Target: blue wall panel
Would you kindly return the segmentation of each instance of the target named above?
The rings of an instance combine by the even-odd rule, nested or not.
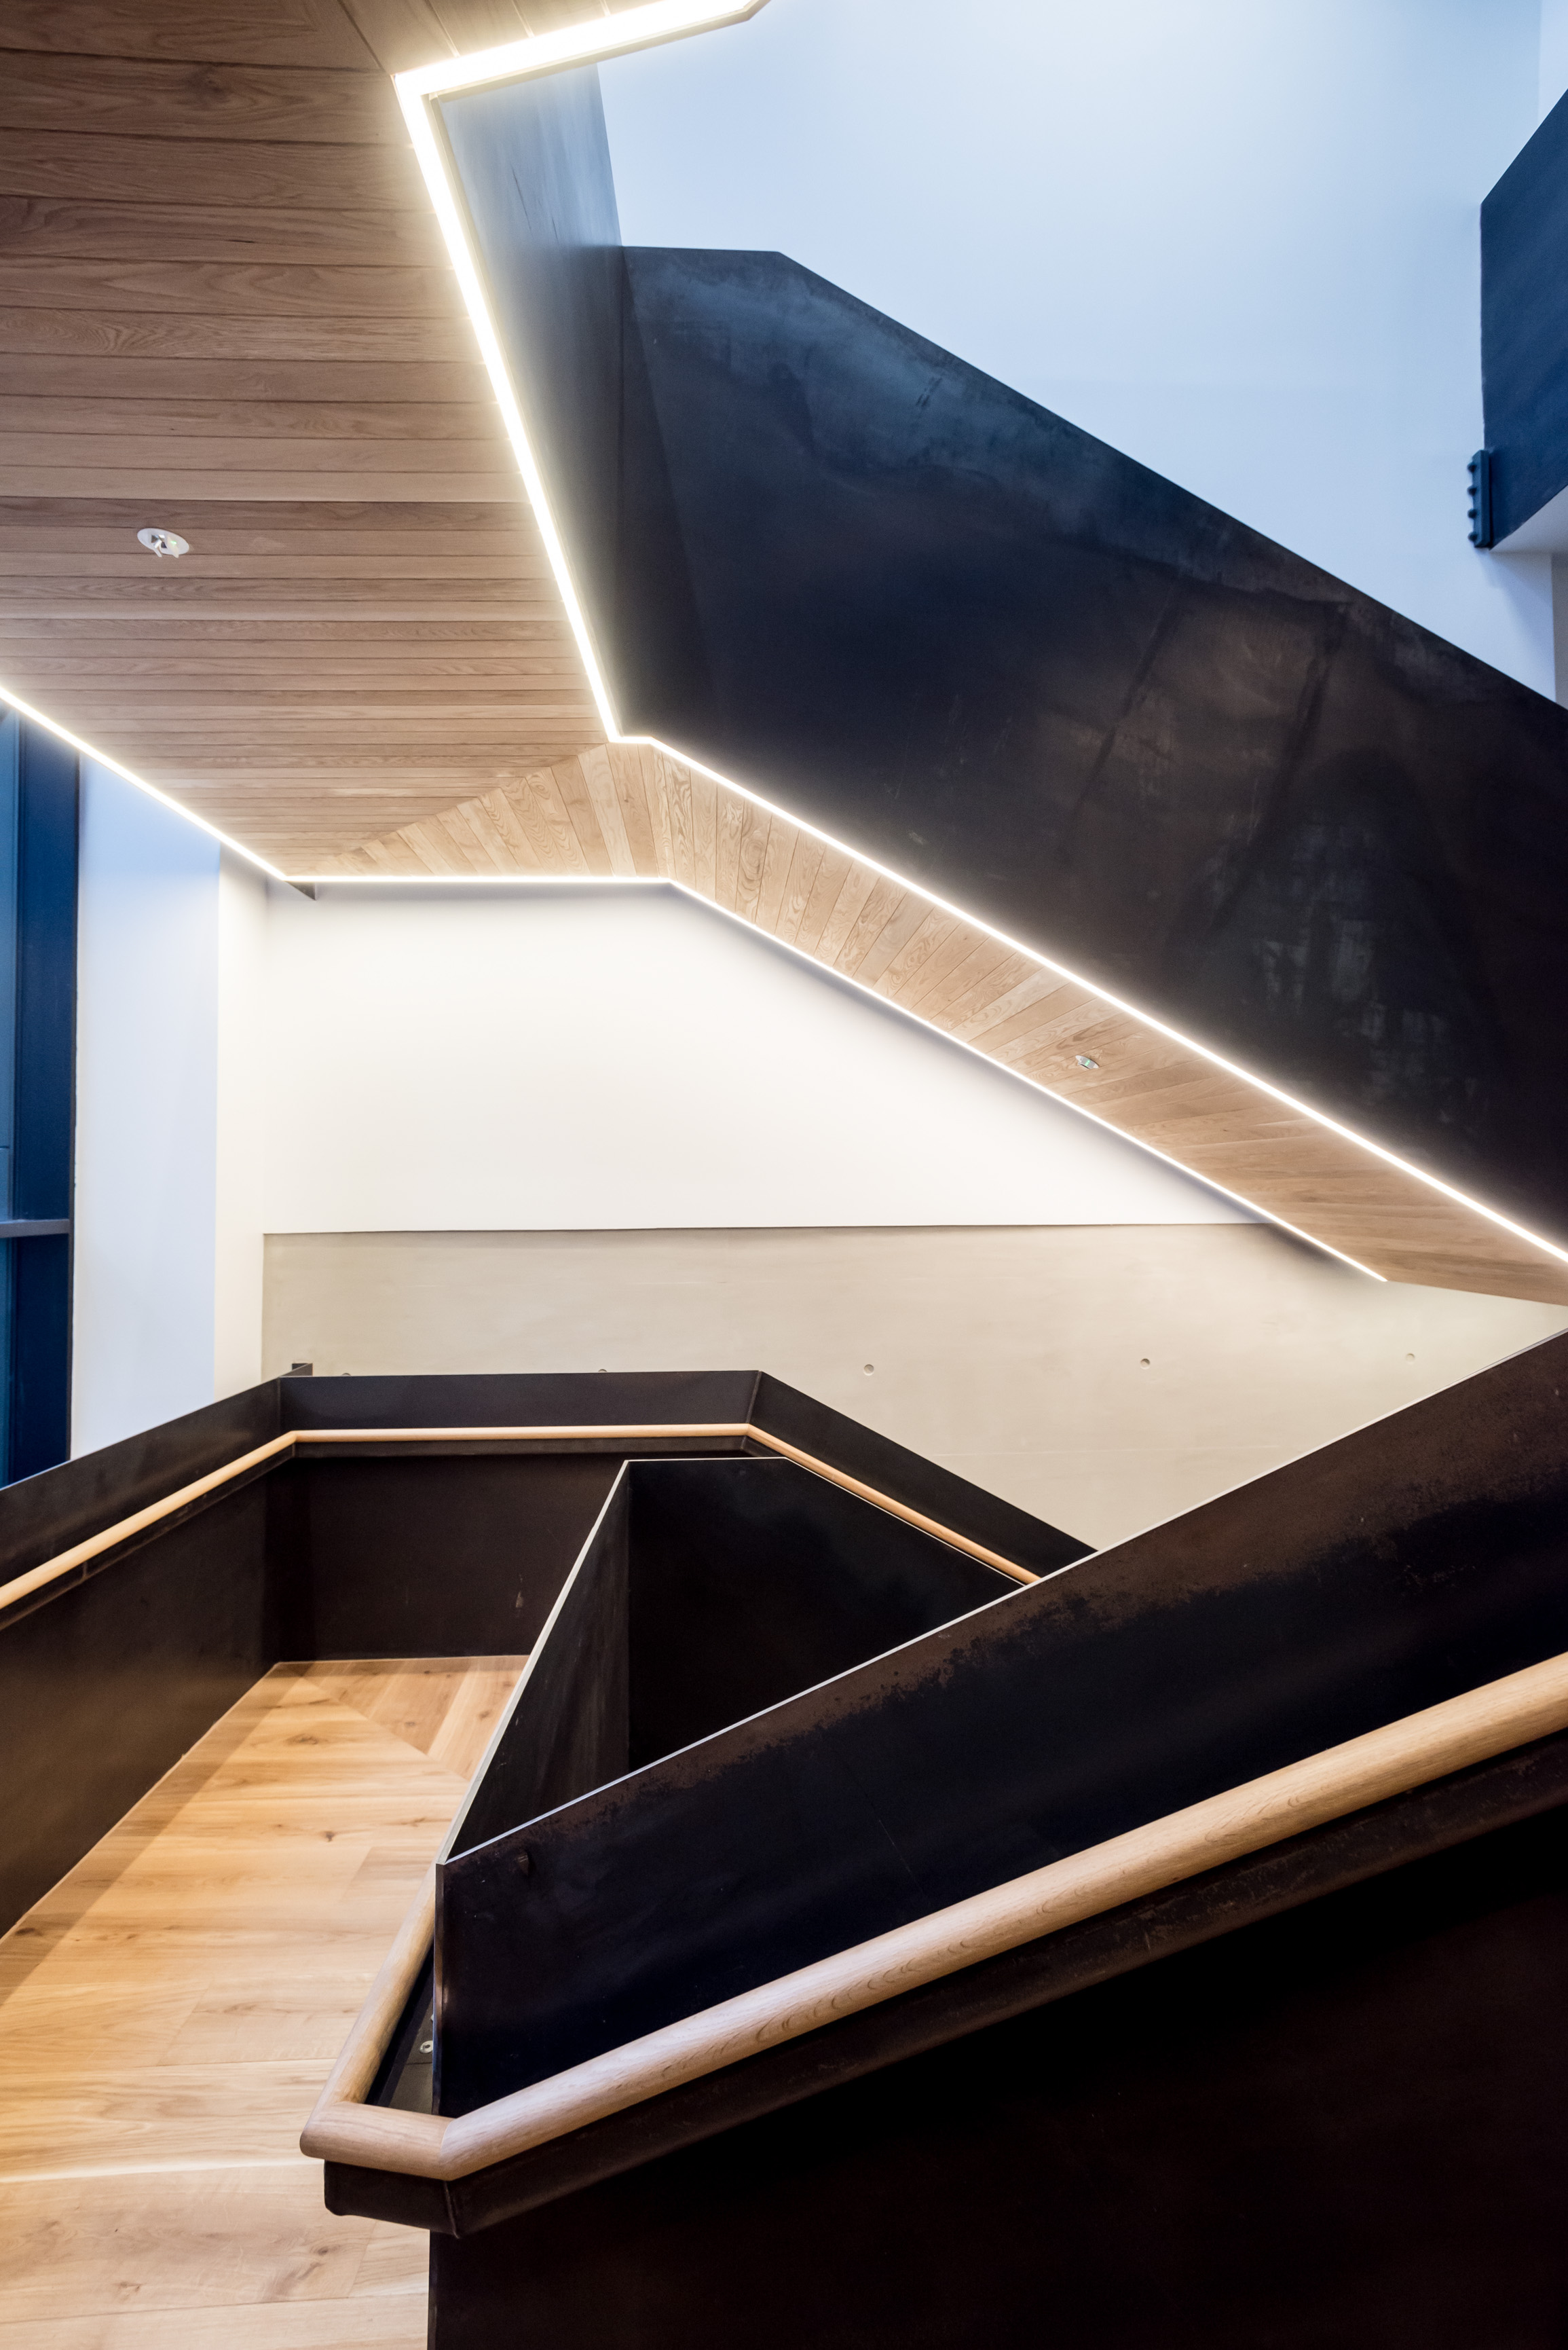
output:
[[[11,714],[0,728],[0,1114],[5,1174],[0,1216],[16,1221],[67,1221],[72,1210],[78,779],[77,754],[47,732]],[[69,1451],[71,1244],[68,1232],[5,1241],[0,1295],[0,1480],[16,1481],[66,1460]]]
[[[1481,208],[1482,354],[1486,446],[1490,452],[1493,539],[1501,542],[1568,484],[1568,96],[1552,110],[1485,200]]]

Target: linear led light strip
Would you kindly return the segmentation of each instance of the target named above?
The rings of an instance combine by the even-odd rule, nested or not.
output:
[[[0,702],[107,769],[272,878],[287,882],[292,879],[255,850],[230,836],[124,764],[42,712],[0,681]]]
[[[649,745],[712,777],[715,781],[928,902],[1090,993],[1097,1000],[1533,1248],[1568,1264],[1568,1250],[1559,1247],[1071,970],[930,892],[674,746],[621,732],[535,452],[529,441],[469,233],[466,207],[449,172],[446,151],[431,118],[430,100],[489,83],[588,62],[749,18],[764,0],[653,0],[653,5],[395,76],[397,93],[541,532],[605,731],[613,743]],[[1308,1232],[1297,1234],[1374,1278],[1386,1278]],[[1298,1232],[1284,1220],[1232,1192],[1229,1194],[1284,1229]]]
[[[442,61],[393,77],[395,88],[568,616],[603,726],[615,742],[629,739],[622,735],[538,465],[527,435],[470,234],[466,205],[448,172],[445,144],[432,120],[430,101],[440,96],[595,60],[744,20],[756,14],[765,0],[651,0],[651,4],[460,58]]]

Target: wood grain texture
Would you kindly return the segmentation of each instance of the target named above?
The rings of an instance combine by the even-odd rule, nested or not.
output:
[[[523,12],[502,0],[378,0],[357,18],[336,0],[263,0],[254,10],[182,0],[19,0],[0,23],[0,683],[275,862],[305,864],[598,743],[601,727],[388,76],[397,63],[462,51],[598,10],[572,5]],[[140,548],[135,533],[151,521],[180,533],[192,550],[176,566]],[[443,647],[484,649],[479,670],[420,664],[431,630]]]
[[[406,2131],[403,2117],[351,2102],[338,2091],[375,2064],[371,2037],[397,2012],[386,1978],[363,2013],[301,2140],[305,2149],[323,2158],[456,2179],[916,1988],[1568,1727],[1568,1657],[1557,1657],[1298,1762],[826,1958],[461,2116]],[[406,1971],[426,1914],[422,1895],[397,1945]]]
[[[313,2095],[436,1848],[524,1659],[398,1659],[276,1667],[0,1944],[0,2344],[16,2350],[131,2350],[131,2345],[416,2347],[425,2337],[425,2246],[416,2234],[324,2212],[319,2169],[296,2153],[300,2098]]]
[[[376,63],[336,0],[8,0],[0,16],[0,48],[77,56],[364,69]]]
[[[410,154],[391,145],[337,145],[294,141],[226,142],[218,136],[163,140],[89,130],[79,125],[64,131],[8,130],[0,143],[0,192],[125,204],[255,206],[265,211],[330,207],[334,203],[404,213],[428,203]],[[155,255],[157,245],[146,239],[137,249]]]
[[[843,851],[648,744],[615,743],[498,781],[493,790],[319,863],[324,876],[602,873],[679,882],[1141,1144],[1391,1280],[1568,1304],[1568,1267],[1175,1041],[1097,994]]]
[[[207,58],[178,61],[8,48],[0,86],[0,128],[64,133],[89,130],[161,141],[187,138],[321,144],[401,144],[404,135],[400,108],[388,78],[370,63],[363,71],[244,65]]]
[[[260,217],[237,205],[217,204],[208,207],[139,204],[132,207],[11,194],[0,196],[0,256],[15,261],[57,258],[142,262],[152,239],[164,261],[246,263],[262,254],[270,264],[363,263],[386,266],[410,264],[441,268],[446,257],[435,220],[412,212],[273,211]]]
[[[309,403],[294,433],[237,442],[188,429],[162,452],[169,482],[207,481],[225,492],[220,500],[169,493],[154,501],[52,494],[0,501],[0,681],[263,854],[296,869],[345,845],[438,811],[599,740],[601,732],[530,512],[514,501],[509,454],[484,442],[492,414],[483,403],[417,403],[440,427],[428,442],[391,441],[396,402]],[[72,463],[38,471],[91,479],[114,442],[33,428],[26,444],[29,461],[61,453]],[[151,517],[190,538],[192,552],[175,564],[145,555],[134,534]],[[223,421],[188,400],[172,403],[174,427]],[[143,444],[121,433],[119,472],[134,471]],[[224,474],[223,462],[244,459],[257,469]],[[457,471],[477,459],[493,468],[488,475]],[[86,400],[57,420],[77,423]]]

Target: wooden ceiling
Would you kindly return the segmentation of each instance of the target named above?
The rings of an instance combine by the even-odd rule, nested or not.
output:
[[[266,857],[294,869],[602,739],[597,718],[391,87],[390,73],[589,14],[581,3],[519,8],[499,0],[5,0],[0,21],[0,681]],[[167,526],[191,542],[179,561],[150,555],[135,537],[146,524]]]
[[[616,8],[612,0],[3,0],[0,50],[0,682],[289,872],[615,872],[675,879],[1310,1234],[1395,1278],[1568,1303],[1568,1268],[906,890],[670,759],[605,740],[391,88],[390,74]],[[192,552],[161,561],[137,544],[144,525],[178,531]]]

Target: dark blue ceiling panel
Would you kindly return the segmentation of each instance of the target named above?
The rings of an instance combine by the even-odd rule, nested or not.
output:
[[[1568,100],[1565,96],[1550,113],[1484,201],[1481,211],[1482,356],[1486,445],[1490,453],[1492,541],[1503,541],[1568,485]]]

